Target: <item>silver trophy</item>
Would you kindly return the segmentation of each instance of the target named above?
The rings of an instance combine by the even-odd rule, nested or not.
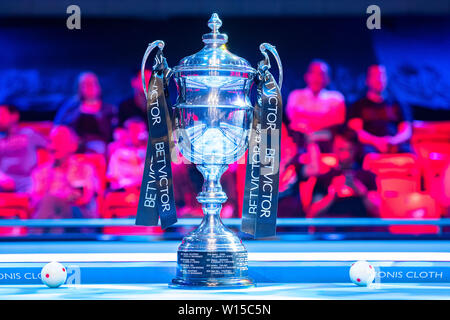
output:
[[[248,253],[241,240],[228,228],[222,222],[220,216],[222,205],[228,198],[220,183],[221,175],[226,171],[229,165],[243,156],[248,146],[253,120],[253,108],[249,96],[251,87],[258,72],[244,59],[229,52],[226,47],[228,36],[219,32],[222,22],[215,12],[207,23],[212,32],[203,35],[204,48],[196,54],[184,58],[171,71],[177,86],[178,93],[177,102],[173,108],[174,122],[173,134],[177,147],[184,157],[195,164],[204,177],[204,185],[197,199],[202,205],[204,217],[200,225],[185,237],[178,249],[177,268],[177,276],[172,280],[171,287],[185,288],[230,287],[249,287],[254,285],[248,274]],[[279,85],[281,89],[282,75],[281,63],[275,48],[268,44],[262,44],[259,49],[268,60],[266,50],[275,56],[279,69]],[[164,49],[164,42],[156,41],[151,43],[144,56],[142,70],[151,51],[155,48]],[[144,89],[146,88],[145,79],[143,74]]]

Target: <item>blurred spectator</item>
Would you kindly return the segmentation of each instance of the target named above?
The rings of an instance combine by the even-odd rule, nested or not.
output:
[[[96,74],[89,72],[83,72],[78,79],[78,95],[62,106],[55,118],[55,124],[60,124],[69,126],[74,129],[77,134],[80,138],[80,152],[88,152],[105,154],[107,145],[112,139],[113,130],[117,123],[117,111],[115,107],[109,104],[103,102],[101,95],[101,88]]]
[[[33,218],[47,219],[50,218],[97,218],[97,211],[95,197],[95,192],[96,178],[94,168],[86,163],[80,162],[72,157],[78,147],[78,138],[74,132],[68,127],[64,126],[56,126],[52,131],[50,135],[50,151],[52,155],[52,159],[47,163],[37,167],[32,174],[33,183],[32,198],[33,205],[37,208]]]
[[[3,192],[9,191],[14,192],[29,192],[31,188],[31,179],[30,177],[32,169],[36,166],[37,160],[37,155],[36,153],[38,148],[44,148],[47,144],[46,139],[29,128],[19,128],[20,113],[15,107],[7,105],[0,105],[0,191]]]
[[[326,129],[332,126],[344,123],[346,110],[344,98],[342,94],[338,92],[325,89],[330,82],[329,73],[329,67],[326,62],[319,60],[314,60],[309,65],[304,77],[307,87],[303,89],[298,89],[291,92],[288,98],[286,109],[286,113],[289,120],[289,127],[294,133],[294,139],[298,145],[302,145],[312,143],[317,143],[322,152],[330,152],[331,146],[331,135],[329,130]]]
[[[131,80],[131,86],[133,90],[133,96],[122,102],[119,106],[119,110],[118,117],[120,126],[123,126],[127,119],[139,117],[147,124],[146,98],[143,88],[142,82],[141,71],[139,70]],[[146,83],[148,83],[151,76],[151,70],[145,70],[145,75]]]
[[[125,128],[121,127],[117,127],[114,131],[113,136],[113,140],[112,142],[108,144],[107,151],[107,161],[108,163],[111,156],[115,151],[116,150],[127,145],[129,139],[127,130]]]
[[[201,190],[203,179],[201,174],[192,163],[191,163],[176,150],[175,153],[177,157],[172,163],[173,181],[175,202],[177,207],[177,214],[181,217],[200,217],[204,215],[200,204],[196,199],[196,197]]]
[[[300,164],[296,145],[283,123],[282,127],[281,140],[280,175],[279,188],[278,217],[302,217],[305,215],[301,204],[299,190],[299,183],[304,180],[310,175],[307,171],[309,167]]]
[[[400,104],[397,102],[387,100],[384,95],[385,90],[387,83],[387,77],[385,67],[381,65],[373,65],[368,68],[366,82],[367,88],[367,92],[365,97],[357,101],[351,106],[349,114],[349,126],[357,132],[360,142],[364,144],[365,152],[379,152],[383,153],[390,152],[395,153],[410,152],[409,141],[412,133],[411,118],[410,113],[406,105]]]
[[[132,189],[139,189],[141,185],[145,159],[148,135],[147,127],[145,122],[139,118],[129,118],[125,123],[125,132],[122,132],[116,137],[120,139],[115,142],[114,148],[108,148],[113,150],[112,151],[108,165],[107,178],[110,183],[110,189],[116,191],[122,191]]]
[[[333,151],[338,160],[338,167],[331,169],[328,173],[318,176],[313,192],[313,202],[308,211],[308,217],[373,217],[378,216],[379,198],[376,188],[375,174],[364,170],[359,167],[357,159],[360,147],[356,132],[343,126],[339,126],[334,134],[333,143]]]

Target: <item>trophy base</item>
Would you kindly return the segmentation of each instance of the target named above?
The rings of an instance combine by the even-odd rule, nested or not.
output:
[[[209,289],[242,289],[255,287],[255,285],[251,279],[247,278],[243,278],[213,279],[194,279],[174,278],[169,285],[170,288],[181,289],[192,289],[196,290]]]
[[[219,198],[218,203],[208,198],[212,203],[206,204],[202,203],[205,215],[200,225],[193,231],[183,238],[182,242],[178,249],[177,256],[177,272],[175,277],[169,285],[170,288],[187,289],[233,289],[254,287],[254,282],[248,277],[248,253],[242,242],[231,230],[224,226],[220,218],[220,207],[225,198]],[[200,195],[200,200],[204,200]]]
[[[168,286],[172,288],[193,289],[207,289],[246,288],[253,287],[254,283],[248,276],[247,251],[240,245],[239,251],[178,251],[177,268],[177,275]]]

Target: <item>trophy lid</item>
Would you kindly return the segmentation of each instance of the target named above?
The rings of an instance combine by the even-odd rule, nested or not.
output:
[[[227,43],[228,39],[227,35],[219,32],[222,22],[216,13],[213,13],[208,23],[211,32],[203,35],[202,39],[205,45],[203,49],[196,54],[183,58],[178,65],[174,67],[173,71],[176,73],[184,71],[203,71],[207,70],[220,71],[229,71],[247,73],[255,73],[255,69],[251,67],[248,61],[228,51],[225,44]]]

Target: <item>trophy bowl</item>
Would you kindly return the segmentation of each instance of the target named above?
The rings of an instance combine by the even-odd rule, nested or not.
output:
[[[176,278],[172,280],[172,286],[193,288],[204,287],[248,287],[254,285],[248,277],[247,251],[239,238],[222,223],[220,216],[222,204],[228,199],[220,184],[221,175],[227,170],[229,164],[234,162],[244,155],[247,147],[253,116],[253,108],[249,99],[249,92],[256,72],[247,61],[232,54],[225,47],[227,36],[218,32],[222,22],[214,13],[208,24],[212,32],[203,36],[205,47],[198,53],[183,59],[173,70],[178,92],[178,98],[174,110],[174,136],[177,147],[184,157],[195,164],[204,177],[203,189],[196,198],[202,205],[204,216],[200,225],[185,237],[178,249],[178,265]]]

